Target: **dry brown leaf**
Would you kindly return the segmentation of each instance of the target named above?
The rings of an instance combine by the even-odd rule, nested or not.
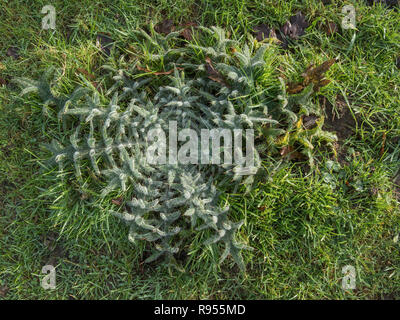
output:
[[[282,148],[280,154],[283,157],[287,157],[288,160],[302,160],[304,159],[304,155],[294,149],[295,148],[289,145],[288,145],[283,147]]]
[[[106,33],[98,33],[96,37],[96,44],[106,56],[110,56],[111,52],[111,48],[113,44],[114,40],[112,39],[110,34]]]
[[[197,23],[193,22],[187,22],[179,25],[179,27],[183,27],[185,29],[181,30],[180,35],[181,36],[188,41],[194,40],[193,39],[193,32],[192,28],[194,28],[198,27]]]
[[[334,58],[325,61],[321,64],[316,67],[312,68],[308,68],[305,73],[302,74],[302,75],[304,79],[304,85],[306,86],[312,82],[321,82],[321,80],[323,80],[324,75],[336,61],[336,59]]]
[[[94,75],[90,73],[86,70],[81,68],[77,68],[77,71],[85,76],[86,76],[87,79],[91,80],[95,80],[96,77]]]
[[[303,90],[305,86],[300,83],[289,83],[287,87],[287,92],[291,94],[296,94]]]
[[[93,81],[96,79],[95,75],[94,75],[90,73],[86,70],[81,68],[76,68],[77,72],[78,72],[86,77],[96,89],[99,89],[100,87],[100,83],[96,81]]]
[[[294,151],[293,147],[288,145],[289,146],[286,146],[282,147],[280,154],[282,156],[286,156],[290,153]]]
[[[123,200],[123,198],[121,197],[114,199],[111,200],[112,203],[118,206],[120,206],[122,204]]]
[[[175,30],[175,26],[173,20],[169,19],[166,19],[162,21],[155,25],[154,30],[159,33],[166,35],[174,31]]]
[[[198,24],[194,22],[186,22],[179,25],[182,27],[198,27]]]
[[[297,39],[301,36],[305,34],[305,30],[309,25],[304,14],[301,12],[297,12],[294,16],[290,17],[289,21],[288,21],[282,26],[281,31],[285,36],[290,38],[293,39]]]
[[[95,81],[90,82],[92,83],[92,84],[96,89],[100,89],[101,87],[100,83]]]
[[[186,28],[180,32],[180,35],[188,41],[191,41],[193,38],[192,34],[192,30],[190,28]]]
[[[301,91],[311,83],[314,85],[313,90],[314,92],[318,92],[321,87],[325,86],[330,83],[330,80],[324,78],[325,74],[336,61],[336,59],[330,59],[315,67],[314,68],[314,64],[309,65],[303,74],[302,73],[303,81],[300,83],[288,83],[287,86],[288,93],[293,94],[299,93]]]
[[[328,79],[324,79],[319,82],[319,86],[322,87],[328,85],[331,81]]]
[[[276,31],[265,24],[261,24],[254,27],[254,33],[256,40],[260,42],[261,41],[265,39],[272,38],[277,38]]]
[[[304,116],[302,120],[304,128],[306,129],[310,129],[314,127],[315,127],[316,123],[317,123],[318,117],[313,115],[309,115],[311,116]]]
[[[12,46],[8,48],[6,55],[10,57],[11,57],[16,60],[17,59],[20,57],[19,52],[19,48],[15,47],[16,46]]]
[[[337,23],[335,23],[331,21],[325,24],[323,28],[324,30],[327,34],[327,35],[331,35],[336,33],[337,31],[338,33],[338,28],[336,24]]]
[[[281,79],[286,79],[284,67],[281,65],[279,65],[277,69],[279,72],[279,77],[283,78]]]
[[[222,75],[213,67],[211,59],[208,57],[206,57],[206,61],[205,65],[207,74],[208,74],[208,78],[214,81],[222,84],[228,87],[229,87]]]
[[[380,156],[382,157],[385,151],[386,138],[386,134],[384,131],[382,138],[382,142],[380,152]]]
[[[7,285],[3,285],[5,286],[0,286],[0,297],[4,297],[3,298],[8,294],[9,288],[8,289]]]

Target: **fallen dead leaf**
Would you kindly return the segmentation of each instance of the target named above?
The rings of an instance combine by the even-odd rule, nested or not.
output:
[[[111,52],[111,48],[114,41],[109,34],[103,33],[98,33],[96,39],[96,44],[107,57],[110,56]]]
[[[330,21],[330,22],[325,23],[323,28],[327,35],[332,35],[338,32],[338,28],[335,22]]]
[[[119,206],[122,204],[123,198],[121,197],[115,199],[114,200],[113,198],[111,202],[116,205]]]
[[[198,27],[198,24],[194,22],[187,22],[180,24],[180,27]]]
[[[259,41],[259,42],[265,39],[272,38],[277,38],[276,31],[265,24],[261,24],[254,27],[254,32],[253,32],[257,41]]]
[[[9,57],[11,57],[16,60],[17,59],[20,57],[19,53],[19,49],[17,47],[13,46],[11,47],[9,47],[6,54]]]
[[[96,89],[100,89],[100,87],[101,87],[99,82],[95,81],[96,77],[92,74],[90,73],[86,70],[81,68],[77,68],[77,72],[78,72],[84,75],[91,83]]]
[[[188,41],[194,40],[193,39],[193,28],[199,27],[198,26],[196,23],[192,22],[186,22],[188,23],[181,24],[180,27],[184,27],[184,29],[180,32],[180,36],[181,36],[187,40]]]
[[[5,286],[0,286],[0,297],[4,297],[2,298],[6,297],[7,293],[8,295],[9,287],[8,289],[7,285],[3,285]]]
[[[93,86],[97,89],[101,89],[102,87],[100,83],[95,81],[93,81],[91,82]]]
[[[77,71],[85,76],[90,80],[95,80],[95,76],[87,71],[87,70],[81,68],[77,68]]]
[[[380,152],[380,156],[382,157],[384,153],[385,149],[386,139],[386,134],[384,131],[382,138],[382,142]]]
[[[289,21],[288,21],[282,26],[281,30],[284,35],[292,39],[297,39],[301,36],[305,34],[305,30],[309,25],[305,17],[302,12],[297,12],[294,16],[290,17]]]
[[[303,119],[303,125],[305,128],[306,129],[310,129],[316,126],[316,123],[318,119],[318,117],[313,115],[309,115],[311,116],[304,116]]]
[[[180,35],[188,41],[191,41],[193,38],[192,34],[192,30],[188,28],[186,28],[180,32]]]
[[[282,157],[286,157],[289,160],[302,160],[304,159],[304,155],[294,149],[295,148],[289,145],[288,145],[283,147],[282,148],[280,154]]]
[[[213,67],[211,59],[208,57],[206,57],[206,61],[205,65],[207,74],[208,74],[208,78],[214,81],[222,84],[228,87],[229,87],[222,75]]]
[[[281,65],[279,65],[277,69],[279,72],[279,77],[283,78],[281,79],[286,79],[285,72],[285,70],[283,66]]]
[[[169,19],[165,19],[167,20],[164,20],[155,25],[154,30],[159,33],[165,34],[166,35],[174,31],[175,29],[174,23],[173,20]]]
[[[287,86],[287,92],[291,94],[296,94],[300,92],[304,89],[304,85],[300,83],[289,83]]]
[[[311,83],[314,83],[313,92],[318,92],[321,87],[325,86],[330,83],[330,80],[324,78],[325,74],[336,61],[336,59],[330,59],[315,67],[312,63],[302,74],[303,80],[301,83],[288,83],[287,86],[288,93],[293,94],[299,93],[301,91]]]
[[[334,58],[325,61],[321,64],[316,67],[307,68],[307,70],[302,75],[304,79],[304,80],[303,84],[306,86],[312,82],[313,84],[314,82],[314,91],[318,91],[320,86],[321,87],[327,85],[330,81],[326,79],[324,79],[325,74],[336,61],[336,59]]]

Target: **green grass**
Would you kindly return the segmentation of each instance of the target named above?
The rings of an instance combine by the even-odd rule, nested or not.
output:
[[[400,266],[399,243],[396,239],[400,232],[399,196],[396,192],[395,178],[400,166],[400,71],[396,66],[396,59],[400,54],[400,12],[380,6],[368,7],[361,1],[356,2],[357,28],[355,42],[351,41],[354,31],[344,30],[329,36],[321,30],[320,23],[328,19],[340,24],[342,6],[351,2],[339,1],[325,7],[321,1],[227,1],[159,1],[52,1],[57,10],[57,28],[56,32],[41,30],[41,9],[48,1],[2,1],[0,8],[0,77],[6,79],[19,76],[35,78],[52,65],[62,69],[59,88],[66,92],[81,82],[76,70],[82,68],[98,77],[105,59],[96,47],[96,32],[109,32],[122,51],[129,46],[117,30],[127,30],[158,22],[167,17],[178,23],[193,21],[206,26],[219,25],[231,33],[231,37],[245,41],[253,26],[263,22],[278,28],[299,9],[313,21],[305,35],[288,51],[274,45],[274,53],[266,57],[273,65],[282,69],[287,79],[295,80],[311,62],[320,63],[330,58],[339,58],[326,76],[333,81],[319,92],[333,105],[333,111],[339,114],[347,109],[347,117],[353,122],[354,134],[343,132],[338,145],[339,161],[323,148],[317,148],[314,169],[309,171],[304,164],[284,162],[278,166],[278,159],[264,158],[266,178],[245,195],[243,188],[222,194],[221,203],[230,205],[232,219],[245,221],[238,236],[255,249],[243,252],[247,268],[245,273],[240,273],[230,258],[219,266],[217,249],[201,247],[202,235],[196,235],[191,246],[186,248],[187,257],[181,257],[186,272],[171,271],[156,263],[142,264],[149,250],[144,243],[132,244],[127,240],[127,229],[118,219],[87,205],[79,186],[60,183],[53,172],[44,170],[42,166],[48,154],[41,146],[54,137],[57,127],[51,120],[43,116],[37,99],[22,99],[15,85],[0,86],[0,285],[9,289],[0,299],[262,299],[368,299],[400,298]],[[46,263],[57,266],[57,290],[45,290],[40,286],[41,270]],[[342,268],[352,264],[357,270],[357,289],[345,291],[341,288]],[[5,54],[10,46],[19,46],[21,58],[15,60]],[[274,85],[270,79],[276,70],[266,75],[266,85]],[[333,122],[337,130],[343,130],[340,122]]]

